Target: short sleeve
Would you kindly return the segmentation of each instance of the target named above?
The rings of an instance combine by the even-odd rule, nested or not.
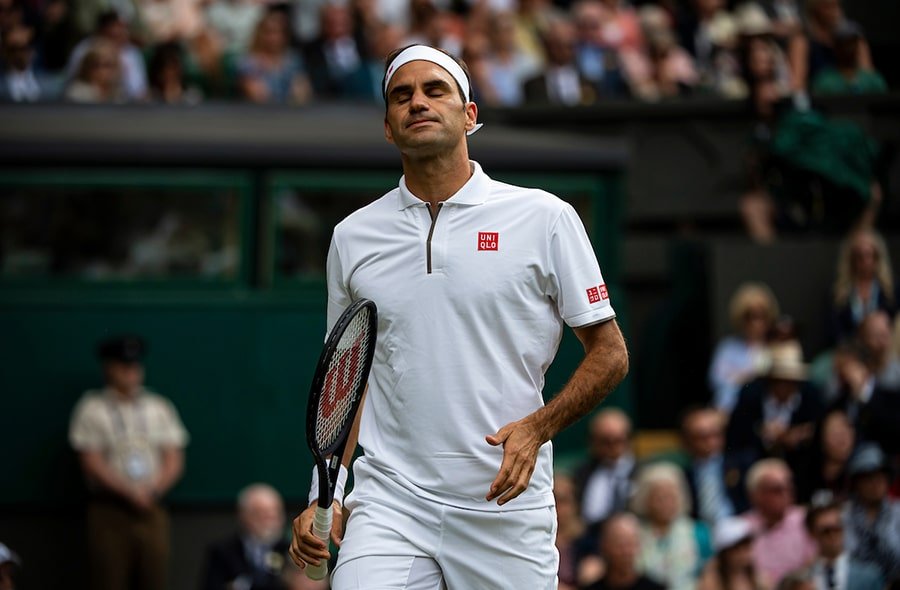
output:
[[[345,277],[336,236],[333,235],[328,253],[326,267],[328,300],[327,305],[327,321],[326,340],[328,333],[337,321],[341,314],[352,302],[352,298],[349,292],[347,276]]]
[[[582,223],[575,210],[569,204],[565,204],[563,210],[551,230],[549,240],[550,286],[548,295],[555,300],[560,315],[567,324],[574,328],[611,319],[616,316],[610,302],[610,297],[592,246]]]
[[[175,406],[167,399],[160,397],[154,396],[157,418],[157,422],[155,426],[155,431],[152,435],[158,445],[165,447],[173,447],[182,448],[188,445],[189,437],[188,433],[182,422]]]
[[[85,395],[76,405],[71,418],[69,432],[69,441],[73,449],[79,452],[101,450],[106,446],[107,440],[105,435],[106,427],[100,405],[96,402],[95,395]]]

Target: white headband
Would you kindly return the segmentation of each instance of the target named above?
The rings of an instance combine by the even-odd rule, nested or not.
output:
[[[383,91],[386,96],[389,83],[396,71],[409,62],[420,60],[435,63],[447,71],[455,80],[462,90],[466,103],[471,102],[469,82],[466,74],[456,61],[448,55],[429,46],[421,45],[412,45],[399,53],[390,64],[385,74],[383,86]],[[471,135],[483,126],[478,124],[472,129],[467,131],[467,135]]]

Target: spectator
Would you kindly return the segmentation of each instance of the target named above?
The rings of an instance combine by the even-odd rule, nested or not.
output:
[[[688,516],[689,504],[687,485],[679,468],[669,463],[655,463],[642,468],[638,475],[631,504],[634,513],[641,519],[640,532],[640,550],[638,560],[638,569],[663,583],[671,590],[692,590],[704,564],[712,552],[708,529],[705,524],[693,520]]]
[[[890,317],[884,310],[878,310],[866,315],[859,327],[853,343],[839,348],[835,351],[824,353],[819,363],[828,362],[829,374],[819,377],[823,380],[827,399],[832,401],[838,396],[842,383],[838,370],[844,359],[857,355],[866,365],[874,377],[876,386],[892,390],[900,390],[900,354],[894,350],[891,321]]]
[[[239,84],[244,96],[254,103],[305,103],[312,98],[312,90],[302,62],[298,55],[290,49],[288,23],[286,15],[281,10],[269,9],[257,25],[250,51],[241,58],[238,68],[239,72]]]
[[[93,588],[107,590],[161,590],[166,587],[169,550],[169,518],[160,501],[181,476],[184,463],[184,449],[188,436],[173,405],[166,399],[143,388],[144,370],[142,363],[146,347],[142,339],[135,336],[124,336],[103,341],[97,349],[103,364],[106,380],[105,389],[88,391],[74,408],[69,435],[71,444],[77,452],[91,495],[87,516],[88,550]]]
[[[573,24],[567,19],[553,19],[542,33],[542,39],[548,63],[543,73],[526,81],[524,85],[525,102],[533,104],[552,104],[568,106],[592,104],[596,98],[596,93],[590,81],[579,72],[575,60],[575,30]]]
[[[729,98],[743,98],[748,90],[740,78],[740,69],[736,53],[738,38],[737,24],[732,16],[726,9],[723,0],[692,0],[693,11],[685,18],[681,19],[678,28],[681,43],[694,57],[698,73],[700,87],[717,95]]]
[[[697,584],[697,590],[768,590],[758,579],[753,559],[753,532],[746,519],[738,517],[728,517],[717,522],[714,529],[713,544],[716,553],[714,557],[708,561]]]
[[[119,103],[124,101],[124,97],[121,93],[121,86],[120,82],[121,74],[120,65],[115,47],[107,41],[99,40],[89,47],[83,56],[75,77],[66,88],[65,98],[71,102],[86,103]]]
[[[839,588],[850,590],[883,590],[884,583],[877,567],[850,557],[845,550],[844,533],[840,504],[831,503],[826,505],[810,507],[806,517],[806,527],[816,544],[818,557],[812,568],[813,576],[817,590],[830,590]]]
[[[760,6],[753,2],[746,2],[738,7],[735,12],[735,18],[740,40],[741,65],[749,88],[758,87],[762,84],[772,85],[772,90],[779,99],[789,96],[791,88],[791,76],[787,58],[775,35],[775,26]]]
[[[595,553],[596,545],[595,535],[590,535],[580,515],[573,480],[568,476],[557,472],[554,476],[554,496],[556,505],[557,521],[556,547],[559,553],[559,590],[573,590],[586,581],[583,571],[582,559],[586,556]]]
[[[794,469],[807,459],[815,424],[824,410],[819,392],[807,381],[807,367],[804,363],[799,342],[792,341],[772,344],[769,348],[771,364],[766,376],[749,383],[743,388],[727,428],[726,443],[731,452],[746,454],[753,457],[776,456],[784,458]]]
[[[314,94],[318,97],[326,99],[361,99],[366,97],[369,91],[368,80],[363,61],[363,57],[366,47],[360,45],[354,33],[352,16],[348,5],[330,2],[321,7],[319,36],[308,46],[305,55]]]
[[[190,42],[197,37],[205,33],[204,3],[199,0],[133,0],[138,12],[137,17],[145,42],[150,45],[171,42]]]
[[[630,514],[619,513],[610,517],[604,525],[600,542],[602,555],[605,565],[605,571],[601,579],[589,585],[582,587],[582,590],[662,590],[667,587],[638,571],[636,565],[641,550],[640,541],[640,526],[637,518]]]
[[[589,461],[576,470],[574,477],[579,502],[585,522],[594,529],[612,513],[624,510],[631,495],[632,477],[635,467],[635,460],[631,450],[631,422],[621,410],[611,408],[598,412],[591,421],[589,429]]]
[[[0,590],[15,590],[16,586],[15,582],[18,570],[21,566],[21,561],[18,555],[10,550],[5,544],[0,543]]]
[[[676,36],[671,27],[669,16],[662,8],[654,5],[645,5],[640,10],[640,20],[647,47],[646,54],[632,58],[629,62],[629,83],[633,94],[642,99],[651,101],[690,94],[693,88],[698,82],[698,76],[691,55],[678,45]]]
[[[18,0],[0,0],[0,38],[14,28],[25,24],[23,7],[23,3]]]
[[[516,23],[516,30],[515,34],[517,46],[527,55],[542,67],[546,65],[546,55],[542,40],[542,32],[550,25],[551,21],[564,18],[564,13],[552,5],[550,0],[520,0],[517,4]]]
[[[197,88],[187,86],[184,77],[184,66],[182,58],[182,51],[179,45],[175,43],[167,43],[155,47],[149,64],[150,99],[155,102],[170,104],[196,104],[202,101],[202,95]]]
[[[858,351],[850,350],[838,356],[836,366],[841,385],[836,399],[830,406],[845,412],[856,430],[860,441],[872,441],[877,443],[890,454],[900,452],[900,439],[897,435],[897,426],[900,422],[900,391],[880,386],[870,368],[865,364],[863,356]]]
[[[206,9],[205,20],[221,41],[224,51],[234,54],[243,54],[249,48],[256,25],[262,17],[264,8],[262,3],[255,0],[223,0],[210,3]]]
[[[67,69],[69,79],[78,78],[77,74],[81,72],[84,59],[89,50],[97,45],[97,41],[106,41],[117,56],[120,88],[116,89],[115,95],[121,95],[125,100],[136,101],[146,97],[148,88],[147,77],[143,58],[138,49],[131,44],[128,27],[116,11],[108,10],[98,16],[96,29],[93,35],[83,40],[73,49]]]
[[[763,459],[755,464],[747,474],[747,489],[752,509],[743,515],[750,524],[755,537],[753,549],[754,563],[762,581],[769,586],[780,581],[786,574],[810,563],[815,554],[815,548],[804,527],[805,509],[793,504],[793,488],[791,471],[785,463],[778,459]]]
[[[735,460],[736,455],[724,454],[724,427],[722,414],[715,409],[702,407],[688,410],[681,421],[681,438],[690,460],[685,467],[685,477],[690,489],[693,518],[701,520],[712,526],[724,519],[744,511],[748,508],[743,476],[749,466],[742,465]]]
[[[755,3],[763,8],[767,16],[771,19],[773,31],[780,45],[784,46],[791,37],[801,31],[801,9],[798,4],[803,0],[758,0]]]
[[[767,337],[779,313],[778,303],[770,288],[763,283],[750,282],[740,285],[729,301],[729,317],[734,333],[719,342],[713,355],[708,377],[715,407],[727,415],[733,411],[742,387],[765,373],[768,368],[768,352],[766,346]]]
[[[523,88],[524,82],[538,73],[540,68],[539,62],[518,47],[515,36],[515,15],[508,11],[494,12],[490,19],[490,36],[491,48],[488,60],[488,71],[492,86],[496,92],[497,104],[503,106],[517,106],[524,101]]]
[[[591,81],[598,93],[603,96],[627,96],[628,92],[617,51],[608,45],[605,36],[605,26],[609,12],[599,0],[579,0],[571,8],[577,30],[576,59],[578,68],[584,77]]]
[[[886,93],[888,89],[885,80],[876,70],[867,68],[862,61],[859,48],[864,39],[861,27],[856,23],[844,20],[836,27],[833,37],[834,64],[823,67],[812,81],[812,93],[821,95],[838,94],[863,94]]]
[[[896,301],[889,252],[882,236],[874,230],[862,229],[851,233],[843,242],[839,252],[834,287],[834,299],[831,317],[831,334],[833,342],[838,343],[848,342],[855,336],[860,325],[865,317],[874,311],[881,310],[885,312],[892,318],[896,309]]]
[[[465,38],[462,51],[462,58],[468,66],[476,100],[481,104],[496,106],[500,104],[500,97],[498,91],[495,87],[490,67],[490,40],[487,35],[479,32],[470,32]]]
[[[410,4],[411,20],[406,44],[424,44],[441,49],[454,56],[460,56],[462,51],[463,27],[457,18],[449,12],[439,7],[431,0],[411,0]]]
[[[888,585],[900,578],[900,502],[888,497],[888,488],[891,474],[888,461],[881,449],[876,445],[869,444],[861,447],[851,461],[849,468],[852,493],[850,501],[845,504],[843,516],[846,529],[846,548],[851,557],[877,566]]]
[[[845,499],[849,492],[848,464],[856,445],[856,430],[842,409],[831,409],[826,414],[817,427],[814,449],[809,462],[797,475],[797,496],[801,503],[808,503],[823,495],[841,501]]]
[[[2,70],[0,70],[0,101],[23,102],[33,102],[49,100],[55,98],[58,91],[55,79],[36,69],[34,65],[33,35],[31,30],[23,26],[16,26],[4,32],[0,40],[2,44]]]
[[[303,574],[293,566],[287,554],[290,544],[285,534],[285,517],[283,501],[279,493],[269,485],[258,483],[245,488],[239,493],[237,502],[239,531],[231,537],[210,546],[207,553],[207,559],[202,590],[220,590],[243,588],[250,590],[289,590],[291,579]],[[322,589],[327,588],[327,581],[318,584]]]
[[[877,310],[865,316],[859,327],[858,334],[858,339],[868,367],[874,376],[876,385],[888,389],[900,390],[900,354],[893,347],[892,321],[888,313],[882,310]]]
[[[384,66],[387,56],[395,49],[403,46],[404,30],[399,26],[388,24],[377,24],[372,26],[367,37],[368,48],[366,60],[364,65],[368,81],[367,85],[369,94],[369,99],[380,105],[384,104],[382,83],[384,72]]]
[[[840,0],[806,0],[806,30],[798,33],[791,37],[789,45],[789,55],[793,79],[792,86],[794,93],[805,93],[809,80],[815,80],[818,74],[826,68],[835,66],[837,62],[835,53],[836,41],[836,33],[845,21],[845,17]],[[873,69],[869,47],[864,39],[860,39],[856,48],[857,56],[855,61],[858,67],[868,71]]]
[[[616,51],[621,55],[631,52],[641,52],[644,48],[644,37],[637,14],[630,4],[621,0],[599,0],[605,9],[604,23],[602,29],[602,41],[603,45]]]

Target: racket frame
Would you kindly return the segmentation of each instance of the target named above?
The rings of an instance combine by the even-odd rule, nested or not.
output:
[[[307,444],[312,454],[319,477],[318,501],[313,524],[314,535],[328,543],[333,512],[332,507],[334,493],[345,448],[363,397],[374,356],[377,331],[377,309],[373,301],[362,298],[350,305],[340,316],[331,331],[320,356],[313,378],[308,399],[306,424]],[[318,412],[324,385],[330,362],[337,351],[338,344],[347,328],[362,308],[369,308],[368,318],[369,328],[368,337],[370,341],[362,365],[363,376],[353,393],[352,406],[332,444],[323,450],[319,448],[316,439],[316,431]],[[307,576],[313,579],[323,579],[329,570],[326,562],[317,566],[307,566]]]

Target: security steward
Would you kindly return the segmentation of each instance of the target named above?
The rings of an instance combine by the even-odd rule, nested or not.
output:
[[[147,349],[144,340],[133,334],[105,340],[98,345],[97,352],[102,364],[106,384],[103,389],[86,391],[74,409],[69,432],[70,443],[77,453],[91,494],[87,512],[88,547],[92,586],[96,590],[162,590],[166,587],[169,552],[169,518],[160,501],[183,474],[184,449],[189,437],[176,410],[169,400],[144,388],[144,367],[142,362]]]

